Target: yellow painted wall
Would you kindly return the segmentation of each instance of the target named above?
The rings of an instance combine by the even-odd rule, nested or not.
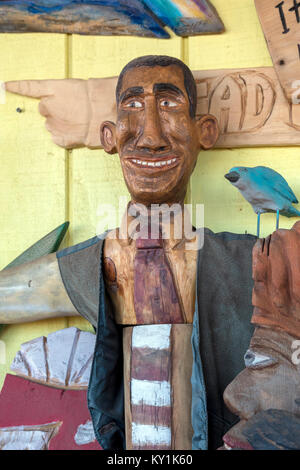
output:
[[[80,149],[68,152],[52,143],[50,134],[45,130],[44,120],[37,111],[38,104],[37,100],[6,94],[6,103],[0,105],[0,269],[44,235],[66,220],[71,222],[68,236],[63,246],[68,246],[94,236],[99,219],[97,208],[100,203],[113,203],[117,205],[119,196],[129,196],[123,181],[118,159],[98,150]],[[0,80],[104,77],[117,75],[125,64],[134,57],[147,54],[166,54],[181,58],[193,70],[268,66],[272,65],[254,6],[254,0],[212,0],[226,26],[226,33],[220,35],[204,36],[182,39],[174,36],[169,40],[145,39],[129,37],[89,37],[48,34],[0,34]],[[263,164],[272,167],[286,177],[296,194],[300,196],[300,148],[263,148],[216,150],[201,153],[191,181],[188,202],[205,203],[205,225],[215,231],[225,230],[244,233],[256,233],[256,217],[248,203],[242,197],[222,176],[234,165],[253,166]],[[33,323],[6,326],[1,336],[7,347],[7,363],[0,366],[0,388],[13,358],[21,343],[64,327],[74,325],[87,330],[92,328],[85,320],[73,318],[41,321]],[[274,216],[268,214],[262,217],[262,236],[274,230],[275,223]],[[295,220],[281,219],[281,226],[289,228]],[[22,113],[15,112],[17,107],[23,109]]]

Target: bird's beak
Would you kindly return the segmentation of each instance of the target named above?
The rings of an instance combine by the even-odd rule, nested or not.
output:
[[[238,173],[234,171],[229,173],[228,173],[223,176],[232,183],[234,183],[238,181],[240,177],[239,173]]]

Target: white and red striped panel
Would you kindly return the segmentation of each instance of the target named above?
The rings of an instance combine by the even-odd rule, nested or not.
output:
[[[130,392],[132,423],[131,433],[132,449],[163,449],[167,450],[172,448],[172,396],[171,373],[172,362],[171,357],[171,335],[172,325],[164,324],[157,325],[145,325],[133,327],[132,331],[131,348],[132,353],[130,370],[131,374]]]

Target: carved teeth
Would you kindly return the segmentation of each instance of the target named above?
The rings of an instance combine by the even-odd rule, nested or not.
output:
[[[167,161],[151,162],[143,161],[135,159],[132,159],[132,162],[137,164],[139,165],[153,167],[161,167],[166,165],[170,165],[172,163],[176,162],[176,158],[174,158],[172,159]]]

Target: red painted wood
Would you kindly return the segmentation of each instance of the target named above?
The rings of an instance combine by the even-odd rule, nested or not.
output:
[[[148,240],[139,239],[139,247],[137,250],[134,262],[134,299],[135,311],[138,324],[145,324],[144,309],[152,311],[152,323],[185,323],[172,271],[165,254],[163,248],[147,248],[147,246]],[[146,248],[142,248],[144,242]],[[150,240],[151,243],[156,240]]]
[[[131,377],[139,380],[162,381],[170,381],[170,357],[169,350],[161,350],[146,348],[133,348],[133,353],[131,361]]]
[[[171,425],[172,412],[172,408],[167,406],[163,407],[154,406],[148,405],[132,405],[132,414],[135,423],[141,423],[147,425],[167,426]]]
[[[0,396],[0,427],[27,425],[36,425],[45,424],[57,421],[63,422],[57,435],[50,441],[49,450],[102,450],[97,441],[84,445],[78,446],[74,440],[75,435],[79,425],[83,424],[91,419],[87,405],[87,392],[84,390],[62,390],[38,384],[30,381],[23,378],[7,374]]]

